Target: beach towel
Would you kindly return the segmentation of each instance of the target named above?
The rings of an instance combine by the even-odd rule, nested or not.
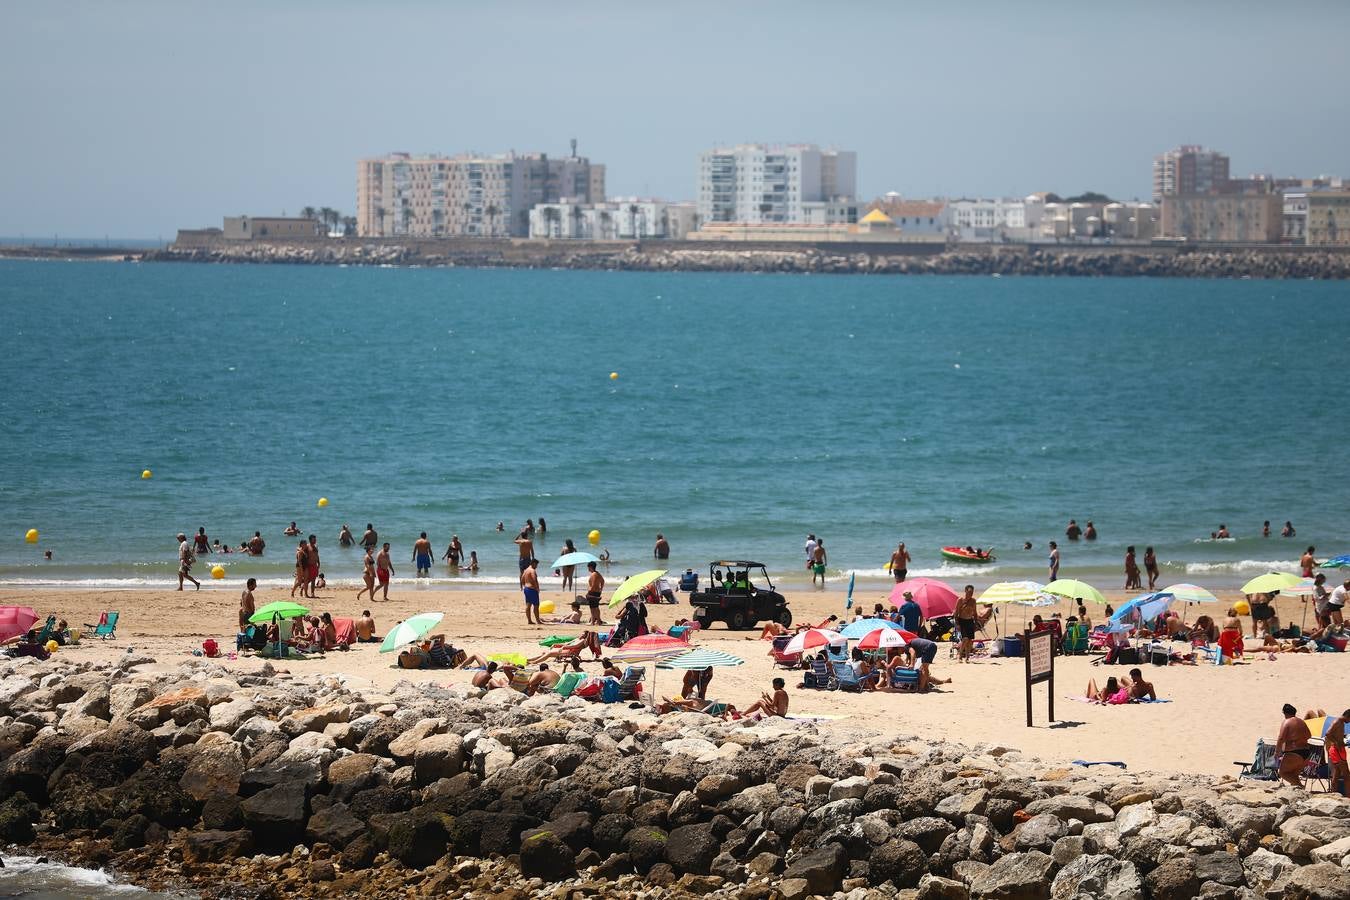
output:
[[[1127,769],[1126,763],[1119,761],[1093,761],[1075,760],[1071,763],[1076,766],[1087,767],[1097,765],[1113,766],[1122,769]]]
[[[1129,703],[1111,704],[1104,705],[1129,705],[1140,704],[1171,703],[1171,699],[1146,699],[1130,701]],[[1103,705],[1098,702],[1083,696],[1064,695],[1064,699],[1075,702],[1085,703],[1095,705]]]
[[[339,645],[352,646],[356,641],[356,632],[353,619],[349,618],[333,618],[336,635],[336,643]]]

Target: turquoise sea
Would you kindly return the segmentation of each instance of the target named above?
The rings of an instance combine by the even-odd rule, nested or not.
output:
[[[235,546],[260,529],[270,548],[265,558],[223,557],[230,585],[249,574],[288,585],[294,546],[281,532],[290,521],[318,534],[329,580],[355,579],[360,553],[336,548],[338,526],[374,523],[406,576],[412,538],[425,529],[441,553],[453,531],[483,563],[476,577],[436,568],[434,582],[516,583],[512,531],[528,517],[548,520],[541,559],[596,528],[621,572],[647,561],[658,530],[671,540],[675,570],[731,555],[761,560],[788,583],[803,583],[802,546],[808,531],[825,537],[832,577],[888,578],[882,567],[900,539],[915,557],[910,572],[984,581],[1043,575],[1047,540],[1061,539],[1063,573],[1117,587],[1125,545],[1154,545],[1170,579],[1228,587],[1269,568],[1291,568],[1308,543],[1323,555],[1350,552],[1345,461],[1350,419],[1344,410],[1350,291],[1343,283],[1301,282],[683,274],[0,261],[0,595],[37,585],[168,586],[175,575],[175,532],[198,529]],[[947,543],[998,548],[995,567],[944,566],[937,550]],[[1067,546],[1062,533],[1068,518],[1096,522],[1101,540]],[[1207,541],[1222,521],[1238,539]],[[1277,537],[1286,518],[1299,530],[1294,540]]]

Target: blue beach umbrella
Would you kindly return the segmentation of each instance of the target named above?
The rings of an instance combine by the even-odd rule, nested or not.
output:
[[[1327,560],[1318,564],[1318,568],[1345,568],[1350,567],[1350,554],[1343,554]]]
[[[599,558],[595,555],[585,551],[574,551],[561,556],[553,562],[549,568],[557,569],[566,566],[586,565],[591,562],[600,562]]]
[[[902,626],[887,619],[871,618],[863,618],[849,624],[840,630],[840,634],[849,640],[859,640],[867,634],[880,628],[888,628],[894,630],[902,630]]]
[[[1126,621],[1143,622],[1151,620],[1167,610],[1175,598],[1172,594],[1160,592],[1142,594],[1126,602],[1111,617],[1112,623],[1121,623]]]

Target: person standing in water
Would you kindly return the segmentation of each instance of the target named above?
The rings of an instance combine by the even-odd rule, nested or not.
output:
[[[812,562],[813,586],[818,578],[822,589],[825,587],[825,576],[827,561],[827,555],[823,543],[823,538],[819,538],[817,541]]]
[[[1315,547],[1310,545],[1300,559],[1301,574],[1303,578],[1313,578],[1313,570],[1316,566],[1315,553]]]
[[[458,569],[464,557],[464,553],[462,545],[457,534],[452,534],[452,538],[442,559],[448,560],[448,564],[451,569]]]
[[[513,541],[518,547],[519,557],[518,562],[521,573],[530,565],[530,560],[534,558],[534,548],[531,536],[528,530],[522,529],[518,537]]]
[[[661,560],[668,560],[670,555],[670,547],[668,542],[664,537],[662,533],[657,533],[653,552],[656,559]]]
[[[374,550],[379,544],[378,534],[371,523],[368,523],[360,542],[362,547],[368,550]]]
[[[341,528],[337,539],[340,547],[347,548],[352,547],[355,543],[355,539],[348,525],[344,523]]]
[[[416,577],[429,577],[433,558],[433,553],[431,544],[427,537],[427,533],[423,531],[414,543],[412,551],[412,561],[416,565]]]
[[[1144,566],[1148,576],[1148,590],[1156,590],[1156,584],[1159,578],[1159,569],[1153,546],[1147,546],[1144,557]]]
[[[1130,544],[1127,549],[1124,561],[1125,579],[1124,589],[1128,590],[1137,589],[1142,589],[1140,570],[1137,564],[1135,546]]]
[[[317,546],[317,536],[311,533],[308,537],[308,560],[307,583],[309,591],[308,597],[312,599],[316,598],[317,585],[321,569],[319,548]]]
[[[199,531],[194,537],[194,553],[197,555],[203,555],[212,552],[209,540],[203,527],[199,527]]]

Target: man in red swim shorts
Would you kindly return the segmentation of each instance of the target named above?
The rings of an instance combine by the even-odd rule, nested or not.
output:
[[[1331,768],[1330,787],[1331,792],[1346,795],[1350,782],[1350,767],[1347,763],[1345,726],[1350,719],[1350,709],[1346,709],[1342,715],[1334,719],[1323,735],[1327,761]]]
[[[390,551],[390,544],[386,541],[376,559],[376,573],[378,582],[383,590],[383,599],[388,600],[389,581],[394,572]]]

